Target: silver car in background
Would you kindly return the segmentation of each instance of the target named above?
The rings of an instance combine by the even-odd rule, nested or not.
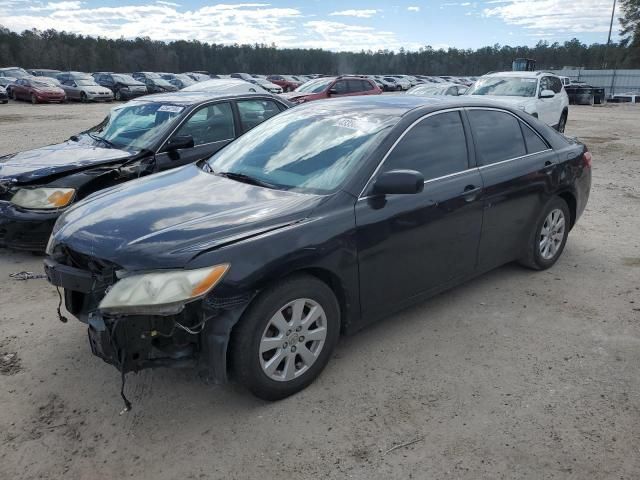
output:
[[[113,92],[111,90],[96,83],[92,77],[85,77],[81,78],[75,78],[63,80],[60,84],[61,88],[66,92],[67,99],[78,100],[82,102],[101,101],[111,102],[114,98]]]
[[[407,94],[421,96],[439,96],[444,95],[457,96],[462,95],[466,92],[467,88],[465,85],[450,83],[442,83],[438,84],[423,84],[413,87],[407,91]]]

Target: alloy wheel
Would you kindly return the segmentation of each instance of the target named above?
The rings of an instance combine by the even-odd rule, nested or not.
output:
[[[541,230],[539,238],[539,252],[541,257],[545,260],[549,260],[555,257],[563,241],[565,230],[565,216],[561,209],[554,209],[546,217]]]
[[[279,309],[270,319],[262,335],[259,345],[259,358],[263,373],[272,380],[279,381],[290,381],[300,377],[316,362],[324,346],[327,335],[327,319],[325,311],[320,304],[308,298],[299,298],[288,303]]]

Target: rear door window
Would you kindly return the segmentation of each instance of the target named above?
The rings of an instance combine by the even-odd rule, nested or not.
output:
[[[467,112],[472,128],[479,165],[486,165],[523,156],[527,153],[519,120],[509,113],[493,110],[472,109]]]
[[[247,131],[253,128],[269,118],[273,117],[280,112],[280,110],[275,102],[270,100],[243,100],[237,102],[238,109],[243,131]]]
[[[459,111],[437,114],[427,117],[411,129],[402,139],[391,152],[384,165],[384,171],[399,169],[417,170],[424,175],[425,181],[466,170],[468,166],[468,156],[466,139]]]

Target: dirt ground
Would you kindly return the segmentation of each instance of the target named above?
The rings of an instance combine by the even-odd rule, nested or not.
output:
[[[640,479],[640,107],[611,105],[600,107],[571,107],[567,132],[585,141],[593,152],[594,185],[587,210],[569,238],[563,257],[549,272],[532,272],[510,264],[384,321],[352,337],[342,339],[328,368],[310,388],[276,404],[257,400],[237,386],[206,386],[189,371],[155,370],[129,376],[127,388],[134,410],[120,417],[119,376],[115,369],[90,354],[84,326],[72,319],[65,325],[56,320],[57,292],[44,280],[14,281],[8,274],[24,270],[42,273],[41,258],[0,249],[0,479],[112,479],[116,478],[191,479],[353,478],[358,479]],[[57,142],[100,121],[108,105],[34,105],[12,103],[0,106],[0,154]]]

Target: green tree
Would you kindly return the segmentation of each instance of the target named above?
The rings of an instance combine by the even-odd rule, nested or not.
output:
[[[620,33],[622,37],[621,45],[629,48],[628,54],[635,62],[640,61],[640,0],[621,0],[621,6],[623,15],[620,17],[621,31]]]

